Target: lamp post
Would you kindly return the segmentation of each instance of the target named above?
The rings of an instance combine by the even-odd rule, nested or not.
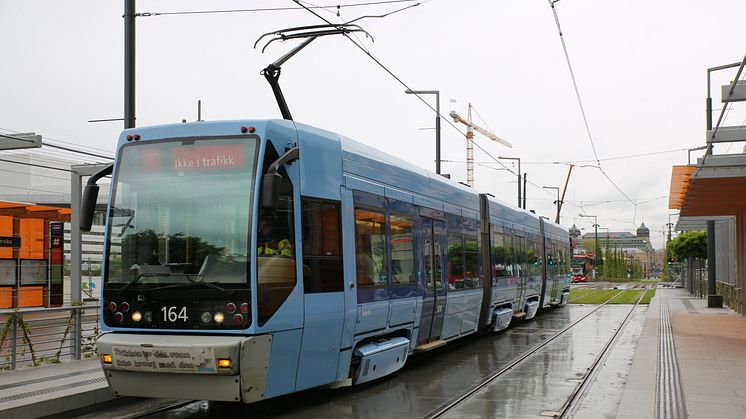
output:
[[[593,257],[594,263],[594,281],[597,276],[598,253],[599,249],[598,244],[598,228],[599,226],[597,222],[597,215],[585,215],[581,213],[577,215],[585,218],[594,218],[594,234],[595,246],[594,259]]]
[[[439,107],[440,102],[439,97],[439,90],[414,90],[408,89],[404,92],[407,94],[413,94],[417,95],[424,94],[434,94],[436,97],[436,108],[435,110],[436,114],[435,127],[436,137],[435,156],[436,170],[436,174],[441,175],[441,154],[440,150],[441,138],[441,121]]]
[[[521,165],[520,160],[522,159],[515,157],[508,157],[498,156],[498,159],[511,160],[516,160],[518,163],[518,208],[521,208]],[[525,203],[524,205],[524,210],[525,208]]]
[[[542,188],[547,189],[552,189],[556,190],[557,194],[557,200],[554,202],[557,206],[557,212],[555,220],[555,223],[559,224],[560,218],[559,220],[560,214],[560,189],[559,187],[547,186],[542,186]]]
[[[671,216],[679,216],[680,213],[676,213],[674,214],[668,214],[668,220],[669,222],[665,225],[668,227],[668,231],[667,242],[670,242],[672,238],[672,233],[671,231],[674,224],[671,221]]]

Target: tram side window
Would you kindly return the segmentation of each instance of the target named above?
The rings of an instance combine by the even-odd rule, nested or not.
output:
[[[541,275],[541,268],[539,264],[539,255],[538,253],[540,250],[537,244],[534,240],[527,240],[527,247],[526,251],[527,255],[528,275],[531,276],[536,276]]]
[[[549,246],[550,250],[547,255],[547,268],[551,277],[556,277],[558,273],[558,264],[559,266],[557,247],[555,242],[551,242]]]
[[[460,289],[464,289],[464,240],[462,235],[456,234],[448,234],[448,274],[449,290]]]
[[[506,238],[503,234],[497,233],[493,233],[493,257],[494,265],[492,271],[493,277],[498,278],[509,276],[508,271],[508,267],[509,265],[512,272],[512,260],[508,260],[508,247],[506,244]]]
[[[257,287],[258,321],[260,326],[266,323],[285,301],[296,285],[296,266],[293,247],[294,229],[294,210],[293,187],[287,173],[284,168],[279,168],[282,178],[277,206],[271,210],[260,210],[257,237]],[[272,145],[268,141],[264,161],[263,173],[266,173],[269,167],[279,156]]]
[[[386,259],[385,245],[386,241],[385,226],[385,215],[382,211],[363,208],[355,208],[355,215],[356,226],[355,231],[356,255],[356,274],[359,287],[387,286]]]
[[[302,228],[304,293],[337,292],[343,291],[343,262],[341,252],[340,215],[340,207],[338,203],[334,203],[314,200],[304,198],[302,202]]]
[[[564,276],[572,276],[570,262],[571,261],[570,254],[570,250],[569,246],[565,245],[562,250],[563,260],[564,261],[561,266],[561,271]]]
[[[505,262],[506,272],[506,276],[511,277],[517,276],[518,271],[516,266],[515,257],[516,250],[515,246],[515,242],[512,236],[507,234],[502,237],[504,237],[504,244],[506,249],[507,249]]]
[[[525,277],[529,275],[528,270],[527,263],[526,240],[524,237],[516,237],[517,244],[516,251],[516,268],[518,276]]]
[[[466,237],[464,245],[465,255],[465,265],[464,280],[465,288],[476,288],[481,286],[482,276],[480,266],[479,249],[477,237]]]
[[[389,218],[391,234],[390,244],[392,265],[393,283],[402,285],[416,283],[414,248],[414,222],[412,216],[399,215],[391,213]]]

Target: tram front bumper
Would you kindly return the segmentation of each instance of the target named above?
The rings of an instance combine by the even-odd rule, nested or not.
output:
[[[98,352],[102,357],[102,365],[111,388],[116,395],[148,397],[254,402],[263,399],[271,347],[271,335],[244,337],[223,336],[126,334],[122,333],[107,333],[97,340]],[[103,360],[104,355],[110,355],[110,359]]]

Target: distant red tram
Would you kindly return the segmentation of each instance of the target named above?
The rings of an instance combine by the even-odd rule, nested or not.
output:
[[[592,261],[591,257],[587,255],[573,255],[571,259],[572,281],[573,283],[584,282],[588,282],[588,273],[591,271]]]

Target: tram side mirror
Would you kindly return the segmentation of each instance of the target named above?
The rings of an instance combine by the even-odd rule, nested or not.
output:
[[[278,204],[280,189],[281,189],[282,175],[276,172],[269,172],[263,176],[262,187],[262,209],[269,210],[275,209]]]
[[[83,193],[81,205],[80,222],[80,231],[90,232],[91,228],[96,204],[99,191],[99,186],[94,184],[86,184]]]

